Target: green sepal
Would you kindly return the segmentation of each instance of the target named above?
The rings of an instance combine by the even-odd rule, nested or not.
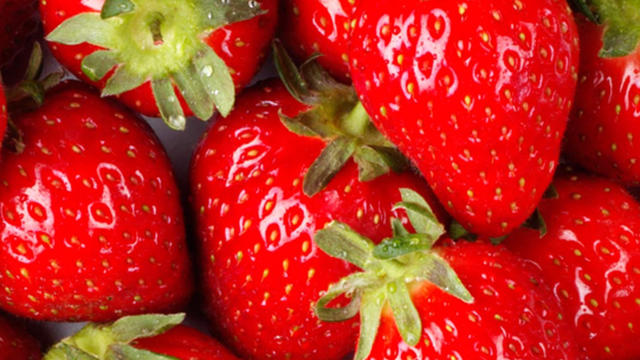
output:
[[[505,241],[508,236],[509,235],[503,235],[503,236],[492,238],[489,239],[492,245],[496,245],[494,246],[500,245]]]
[[[97,81],[105,77],[108,72],[118,65],[116,55],[111,50],[98,50],[84,58],[81,64],[83,73],[90,79],[93,81]]]
[[[59,43],[67,45],[78,45],[84,43],[88,43],[105,48],[109,48],[113,45],[112,40],[115,36],[114,32],[114,28],[109,21],[102,20],[99,13],[82,13],[66,20],[49,34],[46,37],[46,41]]]
[[[605,27],[603,38],[603,47],[598,55],[604,58],[620,57],[629,55],[637,50],[640,39],[640,0],[583,0],[578,2],[579,9],[583,10],[587,8],[593,12],[593,16]]]
[[[179,314],[160,315],[152,314],[133,316],[126,316],[114,322],[112,326],[112,332],[116,341],[123,343],[128,343],[136,339],[155,336],[161,334],[174,327],[180,324],[185,320],[185,313],[177,313]]]
[[[364,273],[356,273],[343,279],[338,283],[331,286],[325,295],[324,295],[317,301],[315,309],[316,316],[322,321],[331,322],[338,322],[347,320],[352,318],[359,313],[361,304],[362,292],[359,288],[367,286],[371,283],[371,277]],[[329,304],[340,296],[346,296],[351,295],[351,300],[346,306],[338,307],[329,307]]]
[[[445,260],[435,253],[430,253],[422,258],[425,266],[418,268],[416,272],[409,274],[417,279],[424,279],[451,295],[466,303],[471,303],[475,300],[466,288],[455,272],[455,271]]]
[[[59,343],[54,346],[44,355],[43,360],[98,360],[100,359],[83,351],[82,350],[64,343]]]
[[[106,19],[130,12],[135,9],[135,5],[132,1],[128,0],[105,0],[104,4],[100,14],[102,19]]]
[[[402,256],[419,251],[423,251],[431,249],[437,239],[425,234],[415,233],[417,234],[410,234],[386,239],[374,248],[373,255],[378,259],[384,260],[396,258]]]
[[[102,96],[110,96],[117,95],[134,89],[145,83],[147,79],[138,76],[129,70],[127,66],[124,65],[117,68],[112,76],[110,77],[102,91]]]
[[[454,219],[450,222],[448,232],[449,237],[455,240],[463,239],[467,240],[471,240],[476,241],[477,237],[469,232],[464,226]]]
[[[175,93],[173,84],[170,79],[161,79],[152,81],[152,88],[154,96],[157,100],[160,112],[167,125],[174,130],[184,130],[186,127],[186,119],[182,107],[178,98]]]
[[[198,77],[202,82],[206,91],[223,117],[228,116],[234,106],[235,100],[235,86],[230,71],[226,64],[209,46],[203,46],[197,53],[193,60],[196,71],[194,75]],[[211,116],[201,119],[206,120]]]
[[[387,296],[398,329],[405,343],[411,346],[415,346],[421,338],[422,328],[421,320],[417,310],[411,298],[407,285],[403,279],[397,279],[387,285]]]
[[[308,196],[313,196],[326,187],[333,178],[343,167],[352,156],[356,149],[356,140],[346,137],[339,137],[329,143],[319,156],[310,167],[304,179],[303,186],[304,193]]]
[[[125,344],[112,344],[109,348],[105,355],[104,360],[181,360],[177,358],[170,356],[155,353],[145,350],[137,349],[129,345]]]
[[[379,327],[383,308],[387,300],[387,295],[385,287],[378,289],[365,291],[362,297],[360,315],[360,333],[354,360],[364,360],[371,352]]]
[[[272,44],[274,64],[279,75],[288,91],[298,102],[307,104],[307,99],[310,95],[311,92],[307,83],[296,65],[288,54],[283,44],[279,39],[275,39]]]
[[[314,239],[315,243],[326,253],[333,257],[339,258],[357,266],[363,270],[371,257],[374,246],[373,242],[369,239],[359,234],[347,225],[336,221],[332,221],[323,229],[316,232]]]
[[[365,182],[370,181],[391,171],[391,165],[389,160],[385,155],[385,154],[378,151],[374,148],[370,146],[365,145],[357,148],[354,155],[354,160],[358,166],[359,172],[359,181]]]
[[[545,236],[547,232],[547,227],[546,222],[543,217],[541,212],[537,208],[532,215],[523,223],[523,227],[535,230],[539,232],[541,238]]]
[[[193,63],[177,73],[173,74],[173,78],[183,97],[196,117],[203,119],[208,119],[212,117],[214,112],[214,104],[208,91],[200,77],[201,75]]]
[[[392,233],[394,237],[399,237],[406,236],[410,234],[408,230],[405,227],[400,219],[396,218],[391,218]]]
[[[598,20],[596,15],[592,10],[590,6],[588,5],[586,0],[569,0],[569,3],[574,11],[581,13],[586,16],[589,20],[595,23],[599,23],[599,20]]]
[[[435,239],[437,239],[445,233],[445,227],[439,222],[430,206],[424,198],[414,190],[406,188],[400,189],[403,201],[395,205],[394,209],[405,209],[410,221],[416,232],[428,235]]]

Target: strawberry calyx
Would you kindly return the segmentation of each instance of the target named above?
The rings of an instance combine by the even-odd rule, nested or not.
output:
[[[103,48],[88,55],[82,60],[82,71],[93,82],[109,76],[102,93],[103,97],[117,95],[134,89],[149,81],[160,113],[167,125],[176,130],[183,130],[187,123],[181,103],[176,93],[176,87],[195,116],[205,121],[212,117],[216,107],[223,116],[228,116],[235,102],[235,86],[229,69],[223,60],[203,41],[206,36],[222,26],[252,18],[263,13],[258,1],[236,0],[106,0],[101,13],[88,12],[77,15],[62,23],[47,36],[48,41],[71,45],[87,43]]]
[[[173,357],[154,353],[149,351],[137,349],[130,345],[135,339],[157,336],[180,324],[186,318],[184,313],[170,315],[150,314],[124,317],[112,323],[102,324],[91,323],[82,328],[79,332],[72,336],[64,339],[49,350],[43,359],[48,360],[124,360],[128,359],[145,360],[178,360]]]
[[[640,0],[571,0],[574,9],[583,14],[590,20],[605,27],[603,38],[603,47],[599,54],[602,58],[622,57],[633,53],[637,50],[640,39]]]
[[[367,357],[370,353],[377,334],[383,309],[386,305],[391,308],[398,329],[405,343],[413,346],[417,344],[422,335],[422,323],[417,310],[411,298],[410,289],[413,284],[426,281],[436,286],[462,301],[469,303],[474,302],[473,298],[448,263],[432,247],[445,232],[443,225],[439,223],[427,202],[417,193],[409,189],[400,189],[403,200],[394,207],[406,210],[410,222],[416,233],[410,233],[399,219],[392,219],[393,237],[384,240],[377,246],[369,239],[357,233],[345,224],[334,221],[316,233],[314,240],[319,248],[331,256],[347,261],[363,270],[346,277],[330,287],[322,298],[318,300],[315,310],[317,317],[324,321],[343,321],[360,314],[360,335],[355,360],[361,360]],[[331,303],[342,295],[351,300],[345,307],[330,307]]]
[[[273,46],[275,64],[281,79],[292,96],[299,102],[309,106],[309,110],[303,112],[292,118],[280,113],[283,124],[291,131],[302,136],[319,137],[327,142],[327,146],[309,169],[304,179],[303,188],[306,195],[312,196],[321,191],[352,157],[359,167],[359,181],[370,181],[391,171],[401,172],[408,166],[408,161],[375,127],[363,106],[360,102],[354,88],[336,81],[330,74],[317,63],[318,55],[312,57],[298,68],[286,51],[280,40],[275,40]]]

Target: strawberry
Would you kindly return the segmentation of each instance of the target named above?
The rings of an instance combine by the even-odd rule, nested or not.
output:
[[[596,16],[603,24],[596,24],[578,15],[579,32],[582,39],[581,48],[579,84],[567,132],[565,151],[567,158],[589,170],[629,185],[640,185],[640,166],[637,162],[640,157],[640,147],[637,143],[640,133],[637,124],[640,113],[640,49],[637,38],[640,34],[640,6],[637,2],[599,1],[596,14],[590,13],[592,18]]]
[[[417,0],[401,1],[385,0],[364,2],[358,7],[354,17],[350,52],[351,72],[355,88],[377,127],[415,163],[438,197],[455,219],[473,233],[495,237],[505,235],[518,226],[530,215],[550,182],[558,162],[561,140],[564,132],[577,78],[578,40],[575,24],[569,8],[561,0],[502,0],[489,3],[477,0],[458,2],[443,0],[425,1]]]
[[[355,360],[411,359],[579,359],[577,349],[569,326],[563,318],[560,307],[545,284],[538,280],[539,273],[531,272],[523,260],[513,255],[503,247],[477,243],[461,242],[456,244],[444,237],[437,246],[433,245],[445,231],[432,231],[438,227],[424,200],[414,192],[402,189],[402,202],[395,206],[406,210],[416,233],[410,233],[401,226],[394,226],[394,237],[385,240],[377,246],[368,238],[359,234],[345,224],[334,221],[316,234],[314,240],[321,249],[331,255],[348,261],[362,269],[330,287],[326,294],[318,301],[316,311],[321,319],[329,321],[345,320],[360,313],[361,330]],[[353,299],[349,306],[340,308],[326,306],[341,294],[351,294]]]
[[[0,77],[0,139],[4,138],[4,134],[7,126],[8,117],[7,108],[7,103],[2,82],[2,77]]]
[[[317,53],[321,55],[318,59],[319,63],[333,75],[343,81],[348,81],[350,77],[348,63],[348,54],[349,38],[351,26],[350,17],[355,10],[356,0],[284,0],[282,6],[282,16],[280,36],[286,47],[300,60],[305,60]]]
[[[580,347],[585,350],[588,359],[614,359],[619,360],[636,359],[640,357],[640,345],[635,340],[640,322],[640,314],[637,310],[640,303],[640,205],[620,186],[607,180],[575,173],[564,173],[556,178],[553,184],[557,193],[556,197],[543,200],[538,208],[546,223],[546,235],[527,229],[518,229],[505,240],[505,244],[515,252],[530,260],[542,270],[546,281],[553,287],[555,295],[561,303],[565,314],[572,322]]]
[[[38,0],[1,0],[0,5],[0,68],[6,84],[14,84],[24,72],[26,65],[31,45],[39,34],[39,20],[37,14]]]
[[[233,355],[214,339],[196,330],[186,326],[178,325],[184,319],[184,314],[166,315],[149,314],[145,315],[124,317],[110,324],[89,324],[77,333],[55,345],[45,356],[44,360],[62,360],[85,359],[105,360],[110,359],[129,359],[152,360],[168,359],[185,360],[238,360]]]
[[[0,306],[11,313],[40,320],[86,320],[105,321],[125,314],[173,310],[187,302],[191,289],[190,265],[187,256],[184,227],[178,192],[167,157],[162,146],[146,124],[113,102],[103,100],[80,84],[67,83],[50,91],[44,105],[36,110],[12,118],[22,139],[21,152],[6,147],[2,149],[0,208],[0,289]]]
[[[178,0],[101,0],[88,2],[80,0],[46,0],[40,6],[45,32],[54,56],[77,76],[101,89],[103,96],[116,95],[129,107],[148,116],[162,116],[169,126],[178,129],[185,128],[185,115],[195,114],[200,119],[207,120],[213,115],[214,107],[226,116],[234,105],[235,92],[243,88],[256,73],[275,30],[277,15],[277,0],[186,1]]]
[[[327,146],[321,137],[298,135],[289,129],[306,135],[340,126],[351,128],[352,117],[336,117],[334,125],[319,121],[326,107],[302,104],[289,94],[282,84],[271,82],[247,91],[238,101],[236,108],[228,118],[220,120],[210,129],[201,143],[193,160],[191,177],[192,203],[196,214],[206,309],[215,327],[224,339],[238,354],[251,359],[341,359],[353,350],[355,343],[354,323],[333,324],[321,323],[312,311],[312,305],[327,286],[353,270],[348,264],[325,255],[317,249],[312,240],[315,231],[334,219],[346,222],[375,239],[385,237],[392,212],[391,207],[398,199],[397,186],[412,188],[428,196],[428,187],[421,178],[409,173],[391,173],[380,175],[368,182],[360,182],[356,163],[335,144],[352,142],[348,136],[339,137]],[[319,163],[318,158],[343,163],[340,170],[332,173],[332,179],[316,180],[312,174]],[[373,147],[355,145],[351,149],[360,164],[365,164],[358,154],[375,154]],[[357,98],[340,85],[336,91],[327,91],[339,98]],[[322,98],[321,94],[313,92],[302,97]],[[287,83],[296,96],[300,94],[294,84]],[[363,165],[360,174],[368,173],[369,167]],[[354,122],[360,124],[358,115]]]
[[[22,328],[11,322],[3,316],[0,316],[0,358],[8,360],[41,360],[40,346],[37,340]]]

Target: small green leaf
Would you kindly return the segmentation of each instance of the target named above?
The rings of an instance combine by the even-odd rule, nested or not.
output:
[[[194,75],[199,76],[206,90],[213,100],[218,110],[223,117],[228,116],[234,106],[235,100],[235,85],[228,67],[224,61],[208,46],[203,46],[198,52],[193,62],[197,71]],[[202,120],[209,120],[207,118]]]
[[[357,266],[362,269],[366,266],[371,256],[374,246],[373,242],[369,239],[357,233],[347,225],[343,223],[333,221],[324,228],[316,233],[314,237],[315,242],[319,248],[329,255],[346,261]]]
[[[603,47],[600,53],[600,57],[619,57],[628,55],[637,51],[640,35],[640,0],[591,0],[589,4],[596,15],[598,20],[604,25],[605,29],[603,40]]]
[[[115,70],[114,74],[110,77],[102,91],[102,96],[112,96],[121,94],[134,89],[140,86],[145,83],[146,79],[140,77],[130,71],[126,65],[120,66]]]
[[[75,347],[68,345],[64,343],[58,343],[53,347],[44,355],[43,360],[99,360],[99,358],[93,356]]]
[[[284,125],[291,131],[299,135],[304,136],[319,137],[325,139],[329,138],[338,133],[338,129],[336,129],[331,122],[326,121],[325,114],[321,106],[319,106],[305,112],[303,112],[292,118],[280,113],[280,117]]]
[[[101,11],[101,18],[106,19],[133,11],[135,9],[135,5],[132,1],[128,0],[106,0]]]
[[[603,47],[599,55],[604,58],[622,57],[630,54],[636,51],[640,37],[640,31],[633,29],[621,29],[610,27],[604,32],[603,43]]]
[[[412,300],[407,287],[403,279],[397,279],[387,285],[387,298],[392,310],[396,325],[405,343],[411,346],[416,346],[422,336],[422,323],[418,312]]]
[[[212,117],[214,112],[214,105],[209,93],[201,79],[201,75],[193,64],[182,69],[173,75],[174,80],[181,92],[186,102],[196,117],[204,121],[206,121]]]
[[[536,209],[532,215],[523,223],[523,227],[539,231],[541,238],[545,236],[547,232],[547,228],[546,223],[539,209]]]
[[[117,342],[128,343],[136,339],[141,338],[157,336],[178,325],[184,321],[185,315],[184,313],[166,315],[160,314],[151,314],[123,317],[112,324],[112,332]]]
[[[196,7],[200,9],[202,14],[201,20],[203,24],[206,24],[209,28],[214,29],[233,23],[244,21],[265,13],[267,12],[261,9],[259,1],[253,0],[195,0]]]
[[[361,146],[356,149],[354,156],[354,160],[358,166],[359,172],[359,181],[364,182],[371,181],[382,175],[389,173],[391,169],[382,155],[374,149],[368,146]]]
[[[409,235],[408,231],[405,227],[400,219],[396,218],[392,218],[391,220],[391,224],[393,232],[393,236],[396,237],[404,236]]]
[[[362,294],[362,289],[370,285],[373,279],[371,275],[366,273],[355,273],[343,279],[330,287],[326,294],[319,299],[316,305],[315,310],[316,315],[320,320],[330,322],[338,322],[350,319],[357,315],[360,309]],[[329,303],[341,296],[351,296],[351,301],[346,306],[340,307],[328,307]]]
[[[315,131],[312,127],[308,126],[302,121],[298,119],[289,117],[284,114],[280,112],[279,116],[283,124],[289,131],[301,136],[312,137],[321,137],[321,134]]]
[[[354,153],[356,146],[356,140],[348,137],[339,137],[330,142],[320,155],[309,168],[303,183],[303,190],[306,195],[311,197],[315,195],[325,188],[333,178],[344,166]]]
[[[159,354],[144,350],[137,349],[129,345],[125,344],[112,344],[109,348],[105,355],[104,360],[181,360],[175,357]]]
[[[101,19],[99,14],[90,12],[86,12],[70,18],[65,21],[46,37],[47,41],[61,43],[67,45],[76,45],[84,43],[88,43],[105,48],[112,48],[111,39],[118,38],[114,33],[114,27],[107,21]]]
[[[402,208],[406,210],[410,221],[416,232],[428,235],[435,238],[442,236],[445,232],[444,226],[438,221],[429,205],[420,194],[410,189],[405,188],[400,189],[403,201],[397,204],[394,209]]]
[[[274,63],[280,78],[290,94],[300,103],[305,103],[309,105],[313,105],[306,102],[310,95],[310,90],[309,86],[288,53],[280,40],[276,39],[272,43]]]
[[[36,80],[40,71],[42,67],[43,59],[43,54],[42,49],[40,43],[37,41],[35,41],[30,56],[26,72],[24,76],[24,80]]]
[[[364,292],[361,303],[360,320],[360,335],[356,353],[355,360],[363,360],[367,358],[371,351],[377,335],[380,323],[380,319],[382,314],[382,310],[386,302],[386,289],[381,289],[369,290]]]
[[[98,81],[106,76],[108,72],[118,65],[118,61],[113,51],[107,50],[98,50],[85,57],[82,62],[82,71],[87,77],[93,81]]]
[[[155,99],[163,119],[168,126],[176,130],[184,130],[186,126],[186,119],[182,107],[178,98],[175,93],[174,87],[170,79],[166,79],[152,80],[152,88]]]
[[[573,10],[579,12],[583,14],[590,20],[595,23],[598,23],[598,20],[596,16],[593,12],[589,5],[588,5],[586,0],[569,0],[570,5],[572,6]]]
[[[399,236],[392,238],[385,239],[378,245],[374,248],[373,255],[377,258],[382,260],[395,258],[419,251],[423,251],[431,249],[434,244],[437,240],[425,234],[410,234],[403,236]]]
[[[452,220],[450,224],[448,233],[451,238],[455,240],[464,239],[468,240],[473,241],[477,240],[477,237],[469,232],[466,228],[456,220]]]
[[[466,288],[453,269],[447,262],[435,253],[431,253],[422,257],[424,265],[416,269],[414,274],[411,274],[416,278],[420,278],[430,282],[444,291],[461,300],[467,303],[471,303],[474,301],[473,297]]]

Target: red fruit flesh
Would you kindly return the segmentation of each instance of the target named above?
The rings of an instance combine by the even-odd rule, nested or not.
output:
[[[349,37],[351,28],[350,18],[355,10],[356,0],[285,0],[282,5],[283,20],[280,35],[283,42],[289,51],[300,61],[304,61],[317,53],[322,55],[317,61],[334,76],[343,81],[350,81],[348,54]]]
[[[589,170],[616,180],[628,185],[638,185],[640,181],[640,166],[636,163],[640,156],[640,148],[636,140],[640,135],[640,53],[639,49],[626,56],[614,58],[600,58],[599,53],[601,48],[604,27],[593,24],[583,18],[579,18],[580,37],[585,40],[581,43],[580,85],[577,90],[575,103],[567,132],[565,152],[567,157]]]
[[[578,44],[576,28],[570,11],[564,1],[513,0],[452,2],[447,0],[421,1],[402,1],[384,0],[360,4],[354,16],[350,54],[352,79],[363,103],[377,127],[415,163],[447,210],[467,229],[480,235],[497,236],[506,234],[519,225],[530,215],[549,184],[558,162],[560,146],[573,96],[577,76]]]
[[[171,356],[181,360],[236,360],[238,359],[214,339],[196,330],[189,327],[179,325],[160,335],[149,338],[135,340],[132,344],[136,348],[150,351],[154,353]]]
[[[261,8],[266,11],[263,15],[244,21],[225,26],[209,34],[204,40],[230,68],[232,77],[238,91],[244,88],[258,71],[268,51],[268,47],[275,31],[277,19],[277,0],[259,0]],[[64,21],[76,15],[87,12],[100,13],[105,0],[86,1],[74,0],[49,0],[40,4],[45,33],[49,34]],[[104,88],[109,75],[99,81],[90,81],[83,72],[81,66],[83,58],[101,48],[88,44],[71,46],[55,43],[50,43],[50,47],[54,56],[75,75],[100,89]],[[151,88],[150,81],[117,97],[129,107],[147,116],[158,116],[159,112]],[[179,95],[186,115],[192,115],[191,111]]]
[[[38,0],[2,0],[0,3],[0,69],[6,84],[13,84],[19,80],[23,75],[26,68],[32,45],[40,29],[37,12]]]
[[[40,344],[29,334],[21,328],[7,320],[4,316],[0,316],[0,359],[5,360],[41,360]]]
[[[537,281],[535,274],[528,271],[522,260],[514,256],[502,247],[462,242],[454,246],[436,248],[455,270],[462,282],[474,297],[474,302],[468,305],[428,283],[416,283],[412,292],[412,298],[422,320],[422,337],[417,346],[411,347],[404,343],[397,329],[390,309],[384,310],[377,338],[368,360],[411,359],[521,359],[580,359],[569,326],[562,318],[560,308],[547,288]]]
[[[3,190],[0,194],[0,287],[4,289],[0,297],[0,306],[13,313],[41,320],[82,320],[107,321],[127,314],[177,310],[187,301],[192,288],[183,221],[178,192],[167,157],[160,143],[146,124],[116,104],[106,101],[76,82],[52,90],[41,108],[13,119],[23,136],[24,152],[18,153],[3,148],[0,181]]]
[[[326,145],[321,139],[298,136],[285,128],[278,117],[279,110],[291,118],[306,108],[291,97],[280,83],[271,83],[246,92],[240,99],[233,113],[213,126],[201,144],[194,158],[191,177],[194,208],[197,216],[206,305],[214,324],[225,341],[244,357],[254,359],[296,359],[340,360],[354,349],[357,333],[356,322],[334,323],[321,322],[314,314],[312,307],[329,285],[352,272],[353,268],[344,262],[330,257],[317,248],[312,239],[314,234],[333,218],[342,221],[375,240],[391,235],[389,221],[396,213],[389,210],[401,199],[397,188],[404,187],[414,189],[424,195],[434,204],[434,199],[423,180],[412,174],[388,174],[368,183],[359,183],[357,166],[351,161],[344,167],[323,191],[310,199],[302,191],[303,176]]]
[[[637,329],[640,324],[640,205],[620,186],[606,180],[579,174],[565,174],[558,177],[553,183],[560,197],[543,200],[538,207],[547,224],[547,234],[541,238],[538,232],[528,229],[518,229],[504,243],[517,253],[529,259],[542,269],[546,281],[553,287],[555,295],[562,304],[566,316],[573,326],[579,344],[586,352],[588,359],[605,359],[628,360],[640,358],[640,345],[637,341]]]

